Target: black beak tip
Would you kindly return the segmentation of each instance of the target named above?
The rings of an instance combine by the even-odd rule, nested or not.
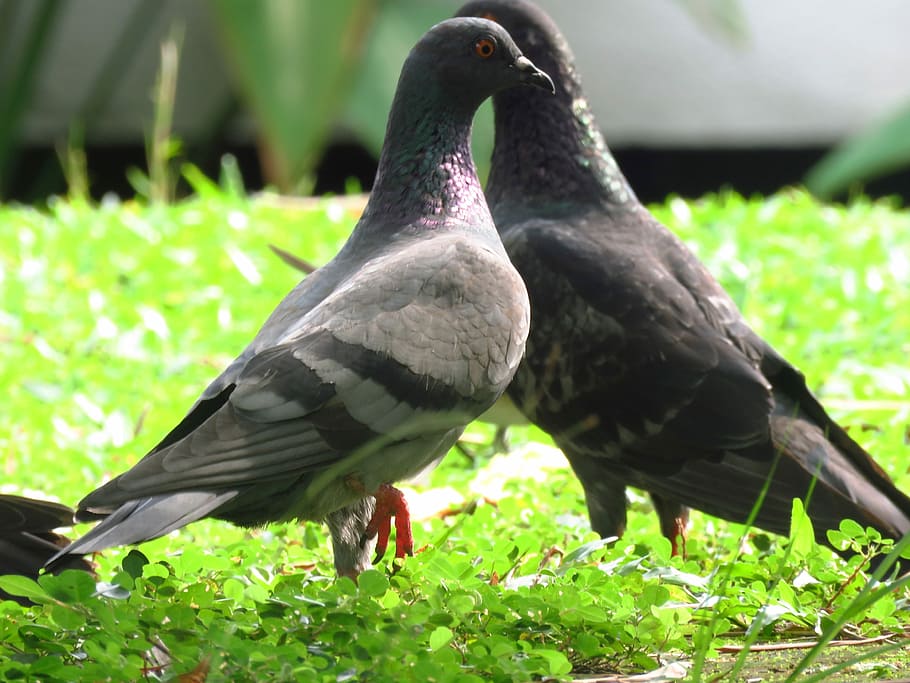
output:
[[[555,94],[555,87],[551,78],[544,72],[535,66],[530,60],[523,56],[519,56],[515,62],[515,67],[519,70],[521,82],[531,85],[546,91],[551,94]]]

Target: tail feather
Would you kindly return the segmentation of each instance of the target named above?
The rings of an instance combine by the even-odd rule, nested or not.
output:
[[[0,538],[0,575],[15,574],[37,578],[40,569],[44,567],[49,558],[59,552],[68,542],[66,538],[53,532],[36,533],[22,532],[11,537]],[[91,566],[81,558],[74,557],[60,563],[55,569],[59,570],[68,569],[78,569],[91,571]]]
[[[68,543],[68,539],[52,531],[58,527],[71,526],[74,512],[64,505],[20,496],[0,495],[0,575],[20,575],[36,579],[47,560]],[[54,570],[76,569],[91,573],[92,565],[81,557],[70,557],[60,562]],[[10,595],[0,589],[0,600],[12,600],[26,605],[31,603],[25,598]]]
[[[21,531],[34,532],[43,532],[52,530],[59,527],[71,526],[73,521],[73,511],[68,507],[59,503],[12,495],[0,495],[0,535]]]
[[[883,492],[878,479],[873,480],[827,440],[819,428],[802,420],[774,418],[775,441],[780,455],[764,500],[754,519],[755,527],[783,535],[788,535],[792,498],[806,500],[814,477],[815,482],[807,509],[818,542],[829,546],[827,531],[837,529],[843,519],[852,519],[863,526],[875,528],[886,538],[897,540],[910,531],[910,523],[905,506],[895,502],[893,491]],[[642,476],[635,472],[628,480],[630,484],[690,507],[726,519],[742,523],[746,521],[771,472],[771,461],[759,461],[729,452],[719,461],[702,460],[689,462],[676,474],[665,477]],[[901,572],[910,570],[910,563],[900,562]]]
[[[898,539],[910,531],[910,498],[897,488],[891,478],[849,434],[829,416],[822,405],[807,387],[804,376],[768,346],[764,357],[762,370],[771,380],[774,386],[775,408],[771,420],[772,435],[777,445],[797,451],[799,456],[808,459],[810,451],[825,449],[831,461],[821,469],[833,478],[838,468],[841,473],[841,489],[850,495],[851,500],[874,515],[885,528],[870,523],[889,537]],[[782,443],[782,437],[790,438],[795,435],[796,440],[792,446]]]
[[[624,485],[634,486],[672,502],[735,522],[745,523],[767,482],[765,498],[753,521],[757,528],[783,535],[789,532],[792,502],[795,497],[805,501],[812,488],[807,510],[819,543],[828,544],[827,531],[837,529],[843,519],[852,519],[865,527],[875,528],[886,538],[897,540],[910,531],[910,500],[894,486],[886,476],[855,462],[854,453],[843,451],[830,441],[825,431],[805,418],[774,415],[771,424],[773,447],[764,459],[729,451],[719,459],[690,459],[674,474],[656,474],[640,469],[625,468],[605,458],[593,458],[566,450],[566,454],[585,488],[593,527],[602,535],[621,535],[625,522],[624,500],[621,494]]]
[[[863,525],[875,528],[886,537],[897,540],[910,531],[910,500],[894,486],[890,479],[879,468],[872,470],[862,466],[869,456],[859,449],[865,457],[862,463],[857,463],[851,452],[845,453],[829,440],[829,436],[820,427],[801,418],[774,416],[772,420],[772,437],[776,448],[780,449],[785,460],[799,466],[808,478],[817,476],[817,483],[809,511],[815,507],[826,519],[826,527],[831,528],[831,521],[850,517]]]
[[[205,517],[239,494],[235,489],[221,492],[193,491],[159,495],[125,503],[101,521],[96,527],[52,557],[47,564],[51,568],[70,555],[81,555],[99,551],[114,546],[134,544],[154,539]]]

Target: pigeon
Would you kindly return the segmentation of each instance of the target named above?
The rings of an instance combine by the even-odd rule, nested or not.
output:
[[[247,527],[295,519],[326,520],[332,537],[337,573],[354,577],[370,565],[367,539],[376,539],[380,556],[396,516],[396,555],[411,554],[413,545],[405,501],[391,483],[417,475],[443,456],[470,421],[494,403],[509,383],[522,356],[529,327],[529,305],[523,281],[508,260],[486,204],[470,151],[471,120],[482,101],[502,88],[528,84],[553,92],[550,78],[524,57],[500,24],[464,17],[437,23],[417,42],[404,63],[392,106],[372,194],[348,241],[329,263],[308,275],[281,302],[246,349],[205,390],[186,416],[155,448],[130,469],[86,496],[78,505],[77,520],[103,520],[59,555],[81,554],[155,538],[207,516]]]
[[[67,539],[52,531],[57,528],[71,526],[73,522],[73,510],[61,504],[14,495],[0,495],[0,575],[21,575],[35,579],[47,560],[68,543]],[[74,557],[59,565],[56,570],[77,569],[91,572],[91,566],[82,558]],[[0,590],[0,600],[9,599],[25,604],[30,604],[26,599],[8,594]]]
[[[740,523],[745,522],[769,477],[770,487],[753,524],[776,534],[788,534],[793,498],[805,499],[817,476],[807,510],[819,542],[827,543],[827,532],[848,517],[895,540],[910,530],[910,501],[873,460],[827,413],[808,388],[804,376],[749,327],[736,305],[693,253],[641,205],[610,153],[583,92],[570,49],[557,27],[543,11],[525,0],[477,0],[458,10],[460,16],[481,16],[501,23],[533,62],[553,77],[557,93],[546,99],[533,92],[505,91],[494,96],[495,141],[486,197],[508,253],[528,286],[533,318],[525,356],[507,393],[527,418],[553,436],[583,485],[592,528],[603,537],[621,537],[626,526],[626,486],[650,491],[662,530],[677,554],[684,553],[688,507]]]

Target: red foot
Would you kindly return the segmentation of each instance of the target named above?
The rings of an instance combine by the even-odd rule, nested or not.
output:
[[[671,545],[671,552],[672,556],[680,556],[686,559],[687,519],[681,516],[676,516],[673,521],[673,531],[670,537]]]
[[[387,547],[391,529],[391,517],[395,516],[396,542],[395,558],[401,558],[412,555],[414,543],[411,529],[409,509],[403,493],[389,484],[383,484],[373,494],[376,501],[374,512],[365,532],[368,539],[377,536],[376,554],[374,562],[378,562],[384,555]]]

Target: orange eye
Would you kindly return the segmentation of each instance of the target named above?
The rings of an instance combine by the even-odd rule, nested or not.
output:
[[[498,19],[497,19],[496,15],[491,12],[486,12],[480,17],[488,20],[498,23]]]
[[[477,55],[484,59],[491,57],[495,53],[496,47],[494,41],[488,38],[481,38],[476,41],[474,48]]]

